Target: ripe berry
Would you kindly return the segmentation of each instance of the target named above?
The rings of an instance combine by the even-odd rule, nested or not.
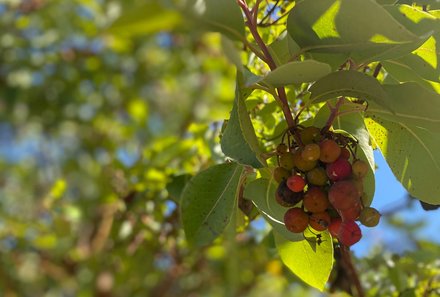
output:
[[[317,166],[317,161],[309,161],[302,158],[301,154],[302,154],[300,150],[298,150],[293,154],[295,167],[299,170],[304,172],[309,171]]]
[[[361,205],[362,204],[358,203],[347,209],[341,210],[339,210],[339,213],[343,221],[355,220],[359,218],[361,211]]]
[[[362,224],[368,227],[372,227],[376,226],[379,222],[381,215],[377,209],[370,207],[364,207],[360,213],[359,219]]]
[[[361,229],[360,228],[353,219],[348,221],[346,221],[342,222],[337,238],[338,238],[339,242],[346,246],[351,246],[356,243],[361,239],[362,235]]]
[[[340,218],[333,218],[330,223],[328,227],[328,229],[329,231],[332,236],[333,237],[337,238],[339,233],[342,222],[342,219]]]
[[[321,167],[316,167],[311,170],[307,172],[307,179],[310,185],[323,186],[327,184],[328,179],[326,171]]]
[[[358,178],[362,178],[365,177],[368,172],[369,168],[369,166],[365,161],[361,160],[357,160],[353,163],[352,168],[354,176]]]
[[[317,231],[323,231],[327,229],[331,221],[331,219],[330,215],[326,212],[317,212],[319,213],[314,213],[310,216],[309,221],[309,225],[314,229]]]
[[[310,161],[315,161],[319,159],[320,155],[320,148],[318,144],[312,143],[311,144],[307,144],[304,148],[301,153],[301,157],[305,160]]]
[[[336,182],[330,187],[328,195],[329,200],[335,209],[339,211],[351,208],[360,203],[360,195],[356,186],[353,181],[349,180],[345,180]]]
[[[338,158],[335,162],[328,164],[327,163],[326,169],[327,175],[331,181],[336,181],[344,179],[350,176],[352,172],[352,168],[351,165],[348,160],[343,158]]]
[[[294,158],[293,154],[289,152],[284,152],[286,153],[282,153],[279,157],[279,165],[284,168],[288,170],[292,170],[294,167]]]
[[[310,187],[304,196],[303,204],[305,208],[309,211],[314,213],[321,212],[325,211],[330,205],[330,203],[327,197],[327,193],[322,189],[318,187]]]
[[[283,180],[279,185],[275,194],[276,201],[282,206],[287,207],[291,207],[295,205],[303,199],[303,193],[301,192],[296,193],[290,190],[287,185],[285,180]]]
[[[320,160],[325,163],[331,163],[337,160],[339,157],[341,153],[341,148],[335,141],[330,139],[326,139],[320,143]]]
[[[341,153],[340,158],[343,158],[348,160],[349,159],[350,159],[351,154],[349,150],[345,147],[342,147],[341,149]]]
[[[288,148],[286,144],[283,143],[279,144],[276,148],[276,152],[280,155],[287,152],[288,150]]]
[[[320,134],[320,129],[316,127],[312,126],[311,126],[304,128],[300,133],[300,137],[303,144],[306,145],[314,142],[315,141],[319,141],[321,135]]]
[[[287,229],[292,232],[297,233],[303,232],[307,227],[309,223],[309,218],[307,214],[300,208],[291,208],[285,213],[284,218],[284,222]]]
[[[283,180],[286,180],[291,174],[292,173],[288,170],[282,167],[276,167],[273,172],[273,176],[275,180],[278,184],[279,183]]]
[[[299,175],[293,175],[288,178],[286,182],[290,190],[294,192],[301,192],[303,191],[306,184],[306,183],[303,177]]]

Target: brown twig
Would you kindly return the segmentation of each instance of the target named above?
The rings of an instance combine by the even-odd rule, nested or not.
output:
[[[373,78],[374,76],[376,79],[379,74],[382,67],[382,64],[380,63],[378,63],[375,68],[374,72],[373,73]]]
[[[337,102],[336,103],[335,107],[331,107],[327,101],[327,103],[329,108],[331,112],[329,117],[323,129],[323,132],[328,131],[332,125],[333,123],[333,122],[339,114],[339,109],[341,105],[342,105],[345,98],[343,97],[339,97]]]
[[[257,21],[258,7],[261,1],[257,1],[257,2],[253,9],[249,9],[249,8],[245,0],[237,0],[238,4],[243,11],[247,19],[246,23],[255,41],[260,48],[262,52],[264,57],[263,61],[268,65],[271,71],[276,70],[277,66],[265,43],[262,39],[258,31],[257,26],[258,26]],[[295,127],[296,125],[288,104],[287,97],[284,87],[278,87],[277,91],[279,99],[283,113],[289,127]]]
[[[357,297],[364,297],[365,295],[361,284],[359,278],[358,274],[353,264],[351,254],[349,248],[341,244],[340,249],[342,262],[343,260],[346,266],[349,270],[349,274],[352,282],[356,288],[357,293]]]

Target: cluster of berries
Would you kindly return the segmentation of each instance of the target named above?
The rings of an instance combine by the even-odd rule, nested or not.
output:
[[[285,214],[284,221],[286,228],[291,232],[300,233],[309,227],[316,231],[328,230],[343,245],[350,246],[359,241],[362,236],[361,230],[355,221],[359,220],[365,226],[372,227],[378,225],[380,214],[376,209],[364,206],[362,201],[363,189],[363,180],[369,169],[369,165],[355,156],[357,142],[352,138],[341,134],[328,131],[322,133],[319,128],[311,126],[295,131],[301,143],[288,140],[288,145],[282,143],[277,147],[278,165],[273,171],[274,179],[279,183],[276,193],[276,201],[281,205],[289,208]]]

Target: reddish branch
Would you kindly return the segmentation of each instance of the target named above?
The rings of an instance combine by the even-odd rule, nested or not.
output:
[[[331,112],[329,117],[323,129],[323,131],[327,131],[332,125],[334,121],[339,114],[339,109],[343,103],[343,102],[345,98],[343,97],[339,97],[337,102],[335,103],[337,104],[333,107],[330,106],[329,103],[327,103],[329,108]]]
[[[258,8],[261,0],[257,0],[255,5],[251,10],[248,6],[245,0],[237,0],[238,5],[240,6],[244,13],[247,19],[246,24],[250,31],[256,42],[260,48],[263,54],[262,60],[268,65],[271,71],[275,70],[277,68],[276,64],[267,47],[260,35],[257,28],[258,24],[257,22]],[[283,113],[289,127],[297,126],[291,112],[288,104],[287,97],[284,87],[278,87],[277,92]]]
[[[361,284],[359,278],[358,274],[353,264],[351,254],[349,248],[345,246],[341,245],[340,249],[342,260],[343,261],[345,265],[344,266],[348,268],[350,277],[352,282],[356,288],[357,294],[358,297],[364,297],[365,295]]]

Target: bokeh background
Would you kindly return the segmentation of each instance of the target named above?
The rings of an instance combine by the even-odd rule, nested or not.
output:
[[[243,219],[242,231],[233,243],[220,239],[211,246],[197,250],[187,247],[180,224],[178,202],[183,185],[191,175],[225,159],[219,148],[219,135],[224,119],[228,118],[234,95],[234,66],[225,58],[219,34],[200,32],[176,13],[164,13],[156,2],[149,1],[95,0],[0,0],[0,296],[232,296],[326,296],[306,287],[282,265],[274,249],[268,225],[258,217],[252,224]],[[363,229],[365,236],[354,248],[363,280],[368,290],[389,296],[413,287],[414,282],[427,283],[439,270],[439,211],[424,212],[416,200],[409,199],[391,172],[377,151],[377,189],[373,205],[386,214],[379,227],[369,230]],[[116,36],[109,28],[123,14],[129,19],[139,13],[146,14],[144,23],[129,26],[123,22]],[[269,119],[275,124],[282,116],[273,105],[253,107],[255,115],[271,113]],[[232,255],[226,254],[231,244],[236,252]]]

